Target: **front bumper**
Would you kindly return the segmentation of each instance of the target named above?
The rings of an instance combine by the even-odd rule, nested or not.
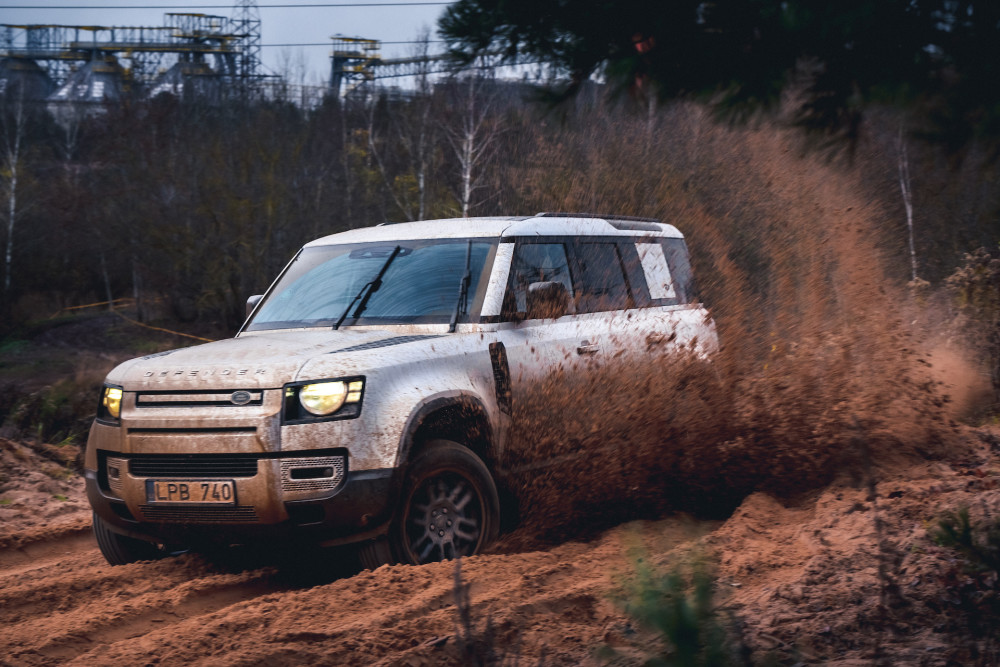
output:
[[[282,395],[280,389],[246,390],[251,402],[239,405],[227,403],[228,393],[215,390],[125,390],[118,424],[94,422],[88,441],[85,470],[87,494],[93,508],[111,529],[130,536],[163,543],[190,544],[207,540],[238,542],[294,536],[321,543],[358,541],[385,531],[392,514],[398,480],[392,470],[363,457],[368,450],[367,440],[358,437],[356,419],[289,426],[281,425]],[[185,484],[193,489],[202,489],[205,482],[225,491],[225,502],[193,502],[191,497],[172,497],[162,492],[165,483]]]
[[[330,489],[288,489],[287,467],[323,458],[317,455],[332,452],[294,452],[256,456],[256,471],[243,471],[244,477],[226,476],[224,467],[220,467],[222,474],[194,479],[232,480],[237,501],[230,505],[205,505],[155,502],[149,499],[148,483],[158,479],[191,479],[167,466],[163,468],[168,474],[147,478],[148,466],[135,465],[135,459],[116,452],[98,452],[98,468],[85,470],[87,496],[93,509],[113,530],[132,537],[170,544],[188,544],[208,541],[236,543],[285,537],[329,545],[356,542],[384,533],[391,519],[397,485],[392,469],[355,471],[345,470],[342,478]],[[109,479],[108,469],[120,468],[118,480]]]

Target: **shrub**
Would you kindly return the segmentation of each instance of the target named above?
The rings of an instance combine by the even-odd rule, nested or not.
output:
[[[10,408],[3,425],[19,436],[33,438],[41,442],[68,444],[84,438],[95,413],[97,389],[88,383],[78,383],[70,379],[64,379],[32,393],[19,396]]]
[[[715,574],[707,560],[699,558],[688,566],[678,565],[664,572],[650,564],[648,557],[637,555],[633,561],[634,579],[624,587],[624,593],[615,601],[642,626],[654,632],[663,645],[662,651],[646,660],[645,664],[667,667],[720,667],[747,663],[747,659],[741,659],[739,648],[726,631],[727,624],[731,621],[714,603]]]

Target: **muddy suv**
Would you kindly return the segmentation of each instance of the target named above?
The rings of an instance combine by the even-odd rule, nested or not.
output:
[[[498,493],[509,471],[502,467],[518,390],[570,358],[600,364],[603,359],[677,348],[705,357],[717,347],[714,324],[696,297],[684,238],[673,226],[646,219],[543,213],[535,216],[445,220],[385,225],[332,235],[305,245],[264,295],[249,298],[247,320],[234,338],[123,362],[107,376],[88,443],[85,475],[98,544],[110,564],[153,558],[171,546],[295,539],[325,546],[356,544],[367,567],[389,562],[420,563],[476,553],[497,536],[502,511]]]

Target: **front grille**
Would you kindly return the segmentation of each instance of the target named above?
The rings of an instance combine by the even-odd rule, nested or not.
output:
[[[250,426],[235,426],[231,427],[173,427],[151,428],[127,428],[128,435],[179,436],[187,436],[237,434],[256,434],[257,428]]]
[[[331,490],[337,487],[344,478],[345,468],[344,456],[330,456],[328,457],[298,457],[281,460],[281,483],[284,491],[314,491]]]
[[[140,505],[141,512],[145,520],[149,522],[194,524],[203,523],[248,523],[257,522],[258,518],[254,507],[241,506],[223,507],[176,507]]]
[[[129,472],[136,477],[172,477],[192,478],[206,477],[243,478],[256,476],[258,468],[256,455],[249,456],[192,454],[194,455],[136,455],[129,459]]]
[[[145,391],[136,393],[136,407],[141,408],[176,407],[228,407],[261,406],[263,401],[263,390],[238,390],[234,391],[214,390],[168,391]]]

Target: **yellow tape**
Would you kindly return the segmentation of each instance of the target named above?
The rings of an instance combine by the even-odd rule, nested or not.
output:
[[[213,342],[213,340],[193,335],[145,324],[127,317],[115,310],[113,312],[123,319],[132,324],[149,329],[189,338],[205,342]]]
[[[112,300],[111,302],[106,301],[64,308],[48,318],[53,319],[63,312],[101,306],[111,305],[111,311],[123,319],[132,324],[149,329],[158,331],[205,342],[212,342],[214,340],[193,335],[145,324],[132,319],[125,316],[116,310],[116,308],[134,303],[135,299],[125,297]]]
[[[132,302],[132,299],[123,297],[110,302],[106,301],[77,306],[65,307],[50,316],[48,319],[53,319],[55,318],[64,312],[100,306],[106,306],[110,304],[113,308],[117,305],[125,305]]]
[[[110,303],[113,305],[128,302],[129,303],[133,300],[130,298],[121,298],[108,302],[106,301],[83,305],[78,306],[66,307],[62,309],[63,311],[68,310],[74,310],[98,306],[102,306],[107,305]]]

